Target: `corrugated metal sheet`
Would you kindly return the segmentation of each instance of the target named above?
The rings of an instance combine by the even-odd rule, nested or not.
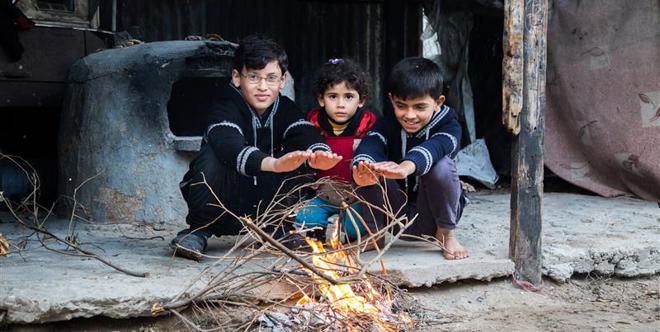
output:
[[[382,107],[382,88],[384,76],[384,10],[382,1],[299,1],[295,0],[273,1],[245,0],[170,0],[134,1],[124,0],[119,2],[119,28],[130,32],[133,36],[148,41],[181,39],[188,35],[216,33],[231,41],[237,41],[243,36],[257,32],[270,34],[286,48],[290,59],[290,70],[296,80],[296,99],[304,109],[316,106],[315,98],[309,93],[311,76],[321,63],[335,57],[350,57],[362,64],[372,76],[374,97],[370,103],[379,111]]]

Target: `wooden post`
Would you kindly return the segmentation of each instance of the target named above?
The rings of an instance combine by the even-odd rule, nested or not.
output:
[[[542,243],[541,238],[542,226],[543,170],[543,151],[546,65],[546,41],[548,0],[506,0],[505,21],[503,103],[504,111],[503,120],[511,132],[518,135],[514,138],[512,148],[511,222],[510,239],[510,255],[515,263],[515,272],[514,276],[517,280],[529,282],[535,287],[542,286]]]

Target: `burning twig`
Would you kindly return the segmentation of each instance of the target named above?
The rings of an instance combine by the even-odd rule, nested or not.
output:
[[[337,284],[337,280],[333,278],[328,276],[320,271],[313,265],[307,262],[301,258],[296,254],[274,239],[249,220],[249,218],[242,218],[242,223],[260,236],[264,241],[269,243],[293,259],[320,277],[324,279],[332,284]]]

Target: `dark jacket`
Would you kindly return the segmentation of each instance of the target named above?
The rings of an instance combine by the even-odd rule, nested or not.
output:
[[[309,121],[305,120],[304,115],[292,100],[280,95],[273,104],[261,117],[245,102],[239,89],[229,83],[222,91],[218,101],[214,103],[209,120],[209,124],[204,137],[203,146],[208,145],[220,161],[228,165],[242,175],[247,176],[257,176],[262,173],[260,169],[262,160],[268,156],[278,157],[288,152],[299,150],[322,150],[331,151]]]
[[[409,160],[415,164],[416,172],[400,183],[405,189],[410,198],[416,194],[418,177],[427,174],[440,159],[446,156],[454,157],[460,146],[461,128],[454,110],[444,104],[432,117],[428,124],[415,134],[408,134],[403,129],[392,113],[379,120],[371,131],[362,140],[355,153],[353,160],[353,166],[361,161],[376,162],[390,160],[398,162]]]

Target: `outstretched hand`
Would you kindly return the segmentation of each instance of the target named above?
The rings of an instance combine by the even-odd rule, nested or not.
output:
[[[385,161],[373,163],[367,163],[362,161],[353,167],[352,171],[353,179],[358,186],[367,186],[375,184],[378,182],[378,177],[382,176],[389,179],[404,179],[415,172],[416,168],[415,164],[407,160],[402,161],[404,162],[398,163],[391,161]]]
[[[302,165],[306,161],[311,157],[311,151],[294,151],[286,154],[278,158],[268,157],[263,160],[261,167],[262,171],[266,171],[278,173],[294,171]]]
[[[381,175],[386,178],[391,179],[404,179],[415,172],[416,168],[415,164],[407,160],[402,161],[404,162],[398,163],[391,161],[386,161],[369,164],[371,170],[377,174]]]
[[[356,165],[352,167],[352,173],[353,179],[358,186],[369,186],[378,183],[378,174],[371,169],[370,165],[372,164],[361,161]]]
[[[335,153],[324,151],[316,150],[318,151],[311,152],[311,155],[308,160],[308,165],[312,168],[320,170],[327,170],[333,167],[342,160],[342,156]]]

